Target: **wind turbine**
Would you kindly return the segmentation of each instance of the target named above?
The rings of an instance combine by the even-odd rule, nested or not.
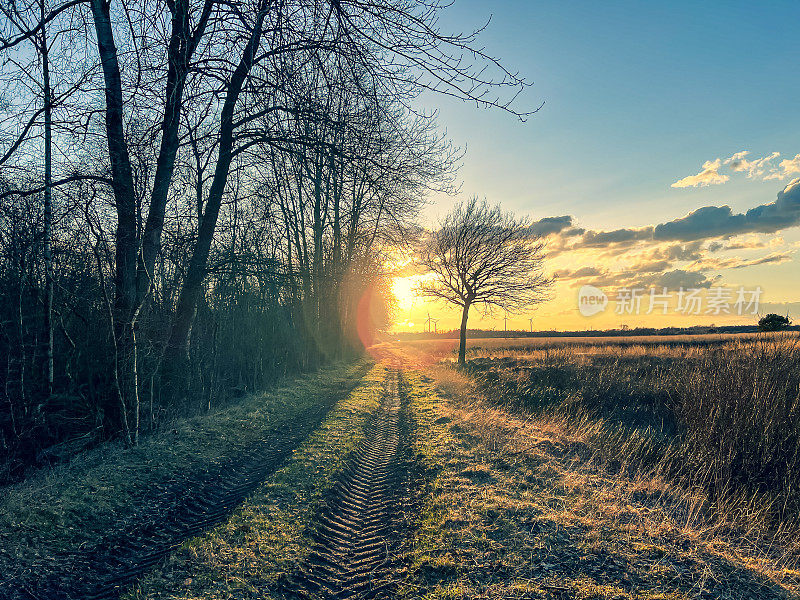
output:
[[[507,334],[507,326],[508,312],[506,311],[504,315],[504,333]]]
[[[531,334],[533,330],[532,327],[533,318],[531,317],[529,317],[530,330]]]
[[[431,318],[430,313],[428,310],[427,314],[427,318],[425,322],[427,324],[429,334],[431,331],[431,324],[434,320]]]
[[[437,331],[437,327],[438,321],[440,319],[431,319],[433,323],[434,327],[434,332],[436,335]]]

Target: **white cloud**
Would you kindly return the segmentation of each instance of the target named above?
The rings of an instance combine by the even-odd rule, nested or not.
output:
[[[722,160],[718,158],[713,161],[706,161],[702,166],[702,171],[695,175],[688,176],[675,182],[670,186],[675,188],[700,187],[722,184],[729,180],[729,176],[724,174],[720,174],[719,170],[722,164]]]
[[[792,175],[800,173],[800,154],[796,154],[794,158],[790,159],[785,159],[781,161],[778,168],[771,170],[769,174],[764,177],[764,179],[776,179],[780,180],[788,178]]]
[[[791,158],[782,160],[776,166],[775,161],[782,155],[776,151],[759,158],[748,159],[751,151],[743,150],[734,154],[723,160],[719,158],[703,163],[702,169],[698,174],[685,177],[670,185],[675,188],[702,187],[722,184],[730,180],[730,175],[722,171],[727,168],[732,173],[745,173],[747,178],[757,180],[784,180],[800,174],[800,153]]]
[[[741,151],[733,155],[725,160],[725,164],[729,166],[735,172],[746,172],[748,178],[769,178],[765,174],[767,170],[771,167],[770,163],[780,156],[780,152],[773,152],[765,157],[749,160],[746,157],[750,154],[749,151]]]

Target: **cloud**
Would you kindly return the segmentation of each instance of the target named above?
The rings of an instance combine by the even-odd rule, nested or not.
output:
[[[707,288],[711,286],[718,277],[709,278],[704,274],[700,272],[689,271],[681,269],[674,270],[660,273],[653,276],[642,278],[639,282],[639,287],[665,287],[671,290],[682,288]]]
[[[587,231],[583,228],[573,227],[568,229],[561,232],[562,237],[574,237],[582,235]]]
[[[725,160],[725,164],[730,164],[732,169],[735,171],[743,170],[738,168],[741,163],[745,161],[745,157],[749,155],[750,151],[744,150],[733,154],[732,156]]]
[[[800,154],[796,154],[794,158],[790,159],[785,159],[780,162],[778,169],[773,169],[769,174],[764,177],[764,179],[778,179],[780,180],[785,179],[792,175],[800,173]]]
[[[696,260],[702,256],[702,249],[703,241],[694,241],[687,243],[681,243],[664,245],[660,245],[641,255],[642,260],[650,260],[667,259],[673,261],[679,260],[683,261],[692,260]]]
[[[749,151],[741,151],[733,155],[724,161],[735,172],[746,172],[748,178],[771,178],[764,173],[771,167],[770,163],[781,155],[778,151],[761,158],[747,161],[746,156],[750,154]]]
[[[785,239],[781,236],[775,236],[771,238],[770,239],[768,245],[771,247],[778,247],[782,246],[786,244]]]
[[[777,239],[765,243],[754,234],[775,232],[800,225],[800,177],[789,182],[778,194],[775,201],[757,206],[742,213],[734,213],[729,206],[706,206],[698,208],[687,215],[658,225],[635,228],[622,228],[608,231],[586,230],[573,226],[574,217],[550,217],[534,223],[538,231],[552,231],[553,238],[548,246],[548,255],[553,256],[565,252],[579,250],[603,249],[608,251],[608,255],[619,255],[629,251],[637,245],[672,244],[653,247],[648,259],[695,260],[702,249],[703,242],[716,238],[729,238],[750,234],[748,238],[712,242],[704,249],[710,251],[755,249],[770,246],[778,246],[784,243]]]
[[[593,285],[600,288],[631,287],[706,288],[714,284],[719,277],[718,272],[761,265],[776,265],[795,260],[800,244],[795,248],[774,232],[800,225],[800,178],[796,178],[777,193],[775,200],[735,214],[729,206],[707,206],[699,208],[686,216],[653,226],[621,228],[608,231],[581,229],[575,226],[575,217],[553,217],[541,220],[542,231],[557,230],[548,237],[548,257],[564,255],[554,274],[563,285]],[[763,256],[751,256],[758,249],[772,253]]]
[[[648,288],[653,287],[660,288],[677,289],[681,287],[688,288],[709,288],[719,276],[709,277],[702,272],[677,269],[662,272],[644,273],[629,269],[618,271],[598,270],[598,275],[590,278],[580,278],[582,284],[588,284],[603,289],[627,287],[628,288]]]
[[[648,263],[634,263],[622,269],[614,270],[602,267],[588,266],[573,270],[567,269],[557,271],[553,274],[559,281],[568,282],[577,281],[581,284],[588,284],[600,288],[651,288],[649,287],[676,289],[681,288],[708,288],[719,279],[722,275],[709,275],[709,272],[735,269],[768,264],[780,264],[793,260],[793,252],[771,254],[753,259],[745,259],[737,257],[719,258],[702,258],[677,269],[675,264],[667,260]]]
[[[761,258],[744,261],[731,268],[741,268],[765,264],[779,264],[791,261],[793,257],[791,253],[774,253]]]
[[[792,159],[785,159],[781,161],[780,166],[783,169],[785,176],[796,174],[800,173],[800,154],[798,154]]]
[[[740,250],[749,250],[763,248],[768,246],[767,242],[757,239],[749,240],[739,241],[727,244],[720,242],[713,242],[708,245],[707,250],[710,252]]]
[[[787,252],[775,252],[758,258],[746,259],[737,256],[720,258],[716,257],[706,257],[693,262],[685,268],[692,271],[701,272],[712,270],[739,269],[747,267],[768,264],[781,264],[793,260],[794,250]]]
[[[756,234],[751,234],[746,237],[735,237],[727,242],[717,241],[709,243],[706,249],[710,252],[737,250],[748,250],[766,248],[768,247],[773,248],[784,246],[786,242],[784,238],[780,236],[773,236],[767,241],[762,239]]]
[[[638,262],[631,265],[630,270],[640,273],[649,273],[662,272],[668,269],[672,266],[673,260],[663,259],[659,260]]]
[[[719,170],[722,164],[722,160],[718,158],[713,161],[706,161],[702,166],[702,170],[698,174],[685,177],[673,183],[671,187],[677,188],[696,187],[703,187],[711,185],[716,185],[724,183],[730,179],[729,175],[720,174]]]
[[[698,187],[722,184],[730,180],[730,176],[720,170],[726,166],[732,173],[745,173],[747,178],[757,180],[784,180],[800,173],[800,154],[795,155],[795,157],[781,160],[777,166],[773,163],[782,155],[776,151],[759,158],[749,159],[750,151],[744,150],[734,154],[723,160],[719,158],[704,162],[700,173],[686,177],[675,182],[670,186],[675,188]]]
[[[743,232],[744,218],[742,214],[734,215],[729,206],[716,207],[712,206],[706,206],[695,210],[684,217],[665,223],[657,225],[654,230],[654,238],[664,240],[677,239],[692,240],[729,235]]]
[[[729,206],[710,206],[702,207],[681,218],[654,227],[653,236],[655,240],[682,240],[687,241],[749,233],[771,233],[800,224],[800,177],[790,182],[777,196],[774,202],[757,206],[744,213],[733,213]]]
[[[554,277],[560,280],[570,280],[581,279],[589,277],[596,277],[604,275],[607,272],[596,267],[584,267],[574,270],[565,269],[554,272]]]
[[[568,215],[554,217],[545,217],[531,224],[528,228],[532,234],[543,237],[552,234],[560,233],[564,231],[573,229],[573,217]],[[579,230],[578,236],[584,230]]]
[[[641,228],[625,228],[609,231],[586,231],[581,239],[576,245],[576,247],[603,247],[614,244],[625,244],[642,240],[652,239],[653,233],[653,227],[645,227]]]

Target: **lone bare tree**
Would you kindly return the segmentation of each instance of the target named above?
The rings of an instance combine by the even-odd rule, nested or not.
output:
[[[422,252],[421,264],[434,274],[434,278],[420,286],[420,290],[424,295],[437,298],[462,308],[458,363],[464,365],[465,359],[467,322],[470,307],[479,303],[487,312],[496,307],[511,312],[522,310],[547,299],[552,280],[542,272],[544,243],[532,231],[527,220],[515,218],[512,214],[502,212],[500,206],[489,206],[486,201],[473,198],[467,202],[459,204],[449,213],[436,231],[432,232]]]

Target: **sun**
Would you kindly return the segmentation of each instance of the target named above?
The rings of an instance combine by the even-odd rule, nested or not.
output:
[[[414,307],[419,298],[415,292],[415,287],[419,278],[416,276],[407,276],[405,277],[394,277],[392,284],[392,291],[397,301],[397,306],[402,310],[409,310]]]
[[[429,282],[435,278],[434,273],[426,273],[403,276],[398,276],[393,278],[391,288],[400,309],[407,310],[418,307],[426,303],[426,299],[418,291],[418,286],[423,283]]]

